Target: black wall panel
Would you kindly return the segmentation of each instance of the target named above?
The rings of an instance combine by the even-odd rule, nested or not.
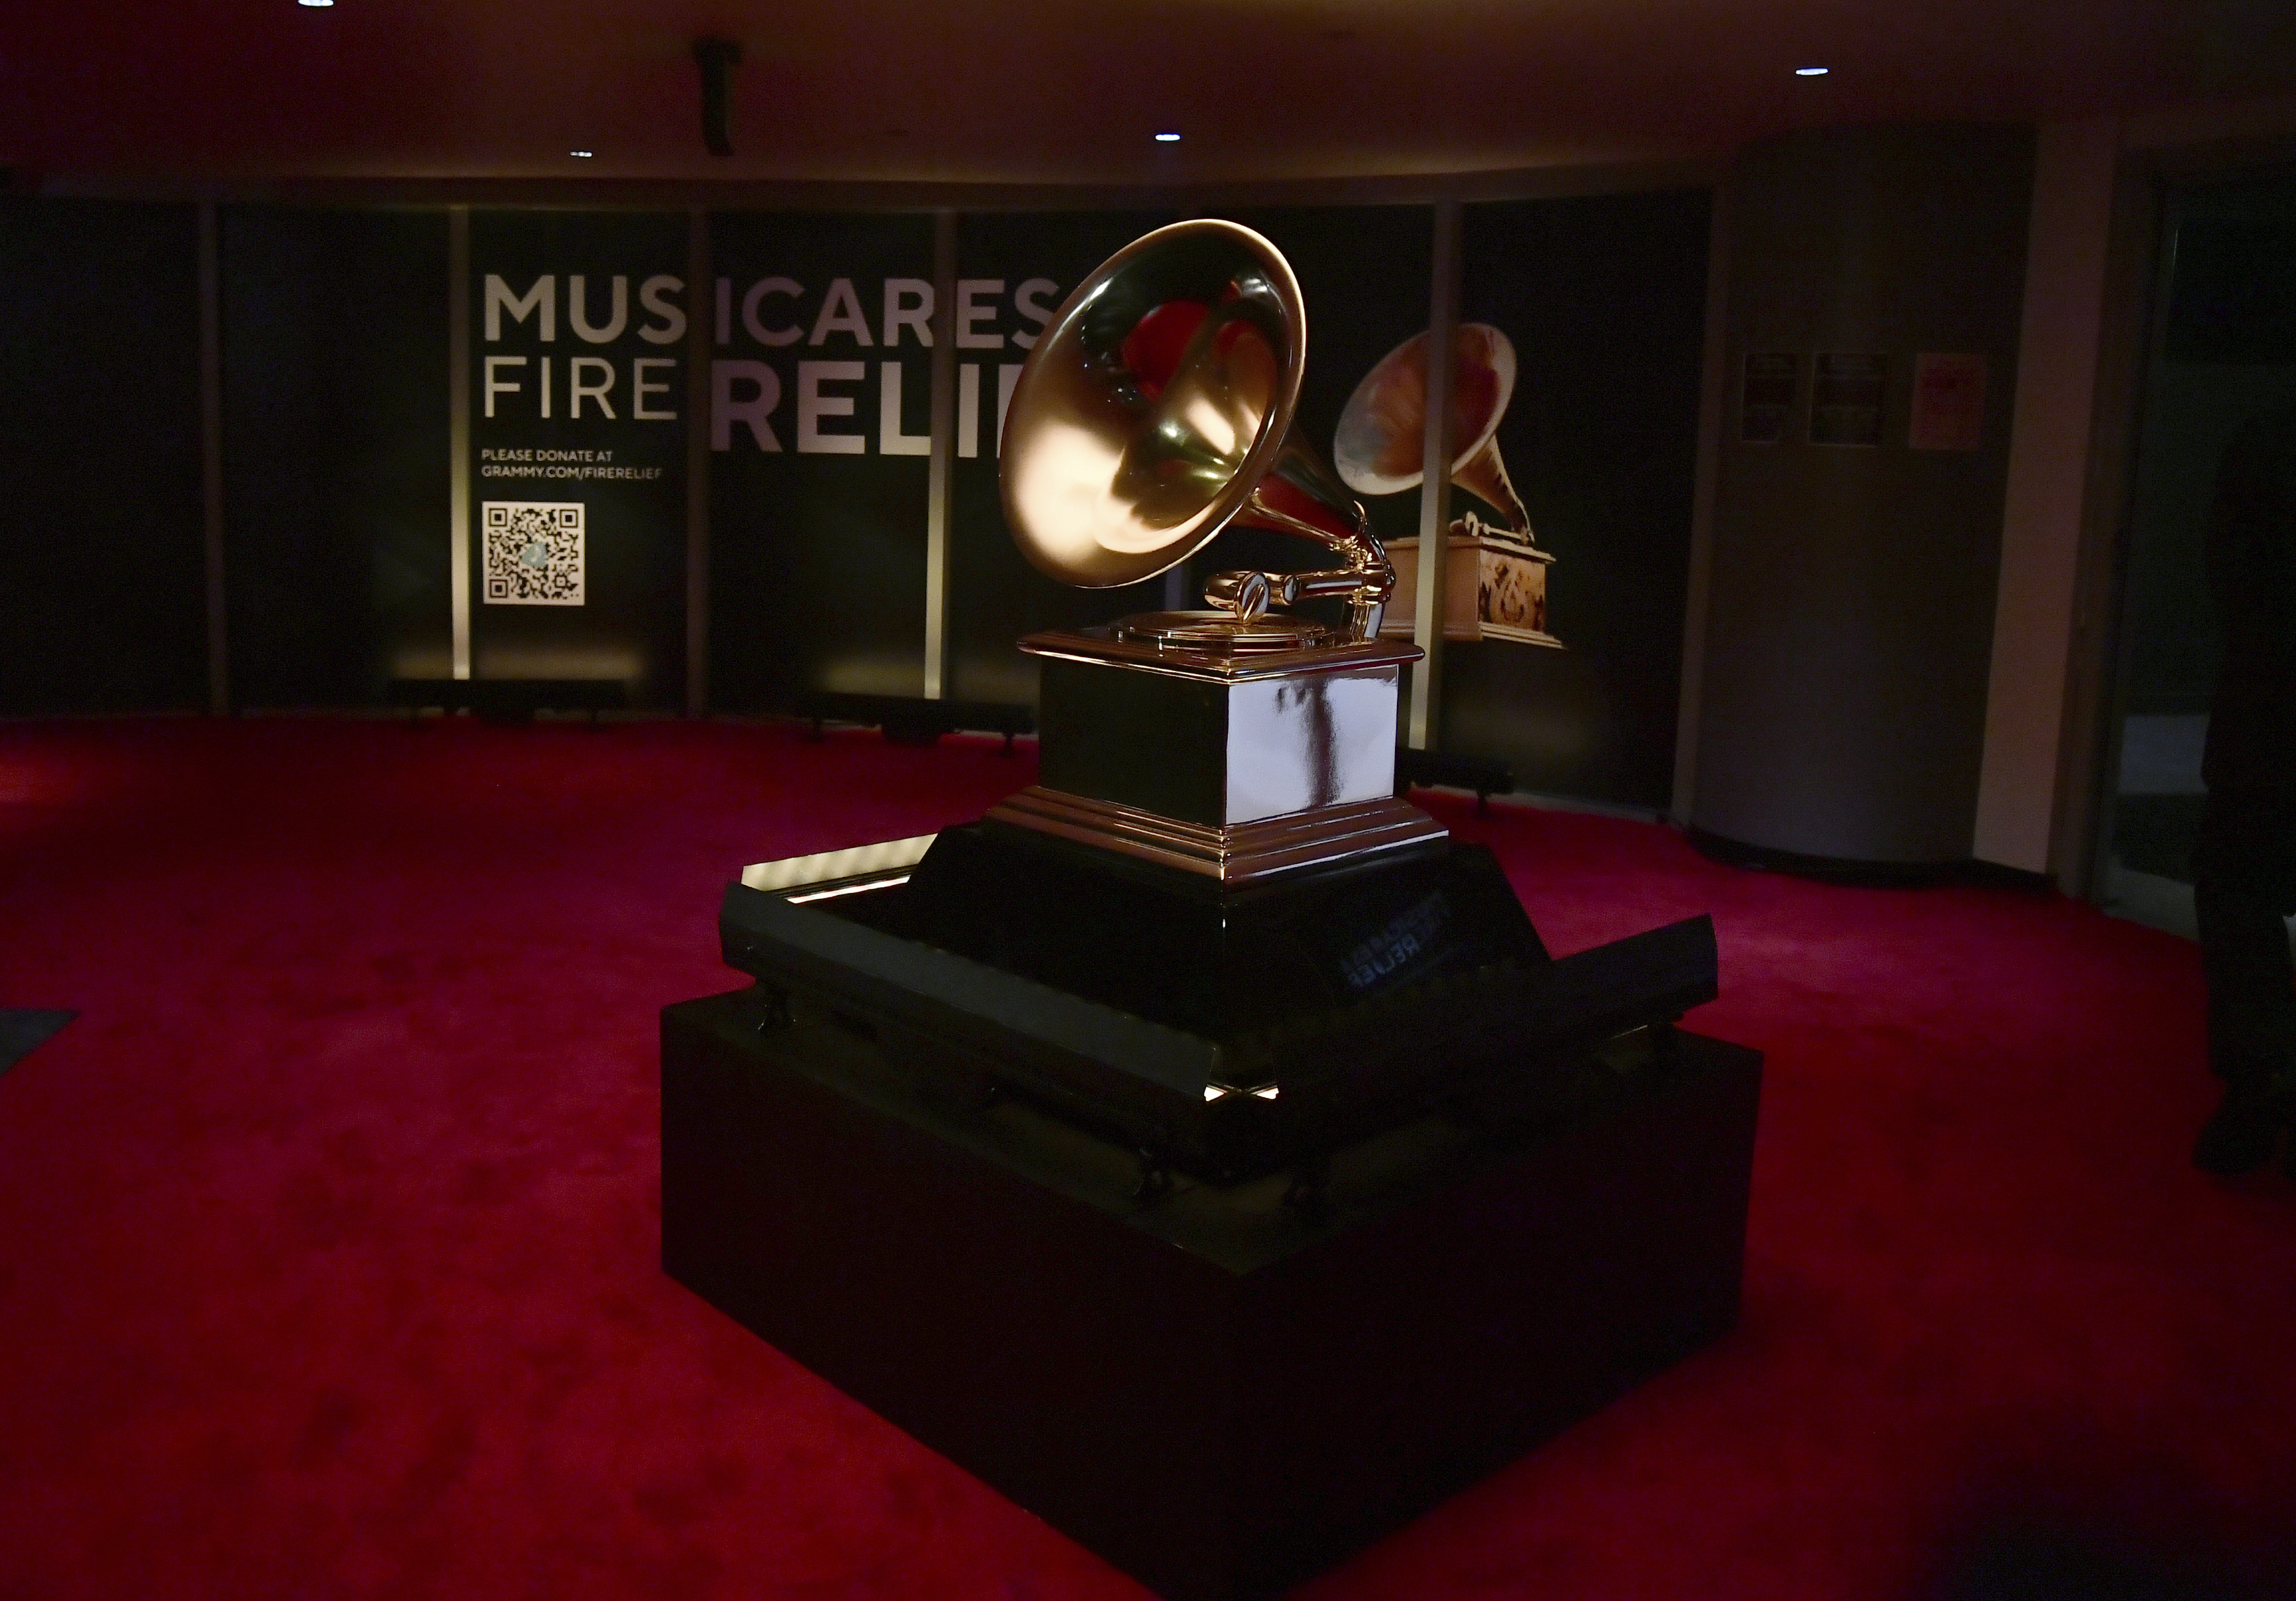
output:
[[[1428,328],[1430,314],[1433,213],[1427,206],[1270,209],[1222,214],[1267,236],[1285,256],[1300,282],[1307,315],[1306,368],[1294,427],[1327,465],[1332,464],[1334,436],[1344,406],[1365,375],[1395,347]],[[1416,489],[1365,500],[1375,532],[1384,540],[1416,534],[1420,500]],[[1255,534],[1254,542],[1274,538],[1277,554],[1268,564],[1297,571],[1332,564],[1316,544],[1289,536]],[[1198,562],[1207,571],[1238,564],[1217,541]]]
[[[1548,627],[1564,650],[1493,640],[1451,645],[1444,662],[1439,747],[1509,760],[1522,789],[1660,809],[1670,801],[1693,497],[1710,228],[1710,193],[1698,190],[1505,202],[1464,208],[1461,319],[1499,326],[1517,351],[1518,382],[1496,439],[1539,546],[1557,557],[1548,571]],[[1455,487],[1452,514],[1481,507]]]
[[[204,568],[200,460],[196,220],[188,206],[24,199],[0,201],[0,714],[187,708],[205,702]]]
[[[882,406],[891,363],[901,387],[895,436],[914,439],[930,430],[930,353],[909,327],[885,327],[886,280],[931,281],[933,223],[928,215],[726,214],[711,218],[711,252],[726,313],[715,330],[718,361],[754,365],[724,370],[735,404],[762,405],[759,371],[773,402],[757,424],[720,416],[711,448],[711,703],[727,710],[783,710],[806,688],[919,694],[923,678],[928,456],[887,452]],[[816,415],[811,448],[798,416],[810,363],[816,395],[837,409]],[[833,439],[849,443],[849,451],[817,447]]]
[[[226,573],[233,699],[242,707],[352,706],[379,702],[388,677],[447,677],[451,665],[447,222],[444,212],[231,208],[222,221]]]

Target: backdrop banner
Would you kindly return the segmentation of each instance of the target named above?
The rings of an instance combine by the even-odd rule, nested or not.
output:
[[[924,689],[936,325],[950,341],[946,693],[963,700],[1033,701],[1037,676],[1013,645],[1025,633],[1200,602],[1203,580],[1223,568],[1324,566],[1323,547],[1281,533],[1230,530],[1176,572],[1117,590],[1075,591],[1035,571],[1012,544],[999,496],[1000,439],[1014,379],[1055,310],[1103,259],[1177,210],[988,211],[958,216],[949,305],[939,306],[930,212],[721,212],[709,216],[709,282],[690,285],[688,213],[495,208],[470,215],[467,277],[450,283],[453,227],[440,211],[229,208],[220,234],[224,559],[231,675],[242,700],[255,705],[375,704],[390,677],[441,677],[454,654],[451,389],[468,398],[468,634],[477,677],[614,679],[641,709],[677,709],[686,692],[688,428],[708,468],[709,704],[725,711],[789,711],[808,688],[914,694]],[[1660,809],[1669,800],[1702,362],[1709,194],[1682,191],[1478,204],[1464,208],[1460,324],[1478,353],[1479,455],[1453,471],[1454,516],[1486,550],[1457,571],[1507,578],[1447,659],[1439,703],[1439,747],[1508,759],[1522,789]],[[16,208],[22,250],[0,253],[0,285],[56,312],[12,370],[62,401],[15,411],[23,502],[72,540],[29,539],[9,569],[28,640],[7,703],[25,709],[196,704],[203,686],[195,231],[184,209],[40,201]],[[1300,280],[1308,333],[1296,431],[1355,489],[1383,538],[1414,540],[1422,501],[1407,369],[1430,319],[1433,212],[1425,205],[1225,209],[1274,241]],[[170,352],[133,442],[96,402],[147,348]],[[44,277],[40,252],[85,233],[166,291],[139,299],[111,268]],[[467,364],[449,369],[451,295],[468,315]]]
[[[905,694],[922,693],[925,620],[932,313],[932,220],[926,215],[724,213],[712,215],[711,374],[711,702],[730,710],[786,710],[807,688]]]
[[[666,709],[680,703],[684,677],[685,471],[687,224],[683,215],[525,211],[474,212],[471,226],[471,629],[473,676],[481,678],[610,678],[626,682],[635,705]]]

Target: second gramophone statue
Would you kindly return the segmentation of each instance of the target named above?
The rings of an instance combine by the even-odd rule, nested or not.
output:
[[[1449,522],[1441,626],[1446,638],[1465,642],[1494,639],[1562,649],[1562,642],[1548,631],[1546,570],[1555,558],[1535,544],[1529,515],[1508,473],[1496,437],[1513,392],[1518,359],[1505,333],[1488,324],[1464,323],[1454,330],[1449,389],[1454,452],[1450,480],[1500,514],[1496,525],[1469,512]],[[1423,332],[1400,343],[1365,374],[1345,406],[1334,440],[1334,463],[1342,480],[1357,491],[1376,497],[1419,488],[1423,479],[1423,439],[1429,403],[1429,334]],[[1396,541],[1399,583],[1387,630],[1408,636],[1413,629],[1420,540],[1415,538]]]

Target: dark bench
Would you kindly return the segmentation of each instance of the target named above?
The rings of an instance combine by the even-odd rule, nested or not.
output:
[[[889,743],[931,745],[942,735],[963,730],[999,733],[1009,754],[1014,735],[1036,732],[1035,710],[1024,704],[964,701],[847,692],[808,691],[799,696],[796,708],[798,718],[811,723],[811,738],[820,739],[824,723],[832,721],[881,727]]]
[[[423,708],[435,706],[449,712],[466,710],[488,720],[530,720],[537,710],[586,711],[594,724],[601,711],[625,710],[628,704],[627,685],[623,679],[490,678],[483,679],[391,678],[386,688],[387,703],[417,716]]]
[[[1500,760],[1403,747],[1397,750],[1397,793],[1401,796],[1411,785],[1447,787],[1471,791],[1476,795],[1479,814],[1487,812],[1489,794],[1512,792],[1516,787],[1511,768]]]

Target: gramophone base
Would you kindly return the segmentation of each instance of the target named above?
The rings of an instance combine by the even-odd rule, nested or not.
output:
[[[1455,522],[1446,543],[1444,638],[1461,643],[1491,639],[1561,649],[1568,647],[1546,629],[1546,568],[1555,560],[1549,553],[1477,532],[1462,532],[1462,522]],[[1389,604],[1383,636],[1408,638],[1414,634],[1420,544],[1415,538],[1393,540],[1386,546],[1397,571],[1398,587]]]
[[[1447,831],[1425,813],[1389,796],[1228,826],[1203,826],[1108,801],[1096,800],[1038,785],[1021,790],[988,810],[987,818],[1213,878],[1223,883],[1241,883],[1328,862],[1441,840]]]

